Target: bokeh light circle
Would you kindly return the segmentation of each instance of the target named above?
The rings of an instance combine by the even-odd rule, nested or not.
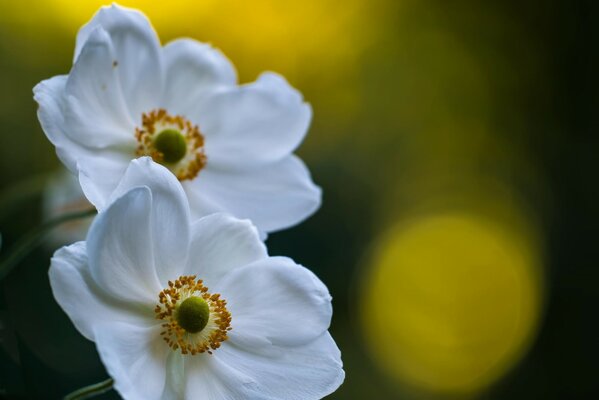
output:
[[[541,309],[543,286],[540,268],[540,254],[533,236],[516,224],[499,223],[468,212],[450,212],[417,218],[394,229],[380,241],[373,255],[373,261],[361,288],[361,319],[365,341],[375,361],[391,376],[408,388],[430,393],[470,394],[481,391],[506,373],[524,354],[536,330]]]

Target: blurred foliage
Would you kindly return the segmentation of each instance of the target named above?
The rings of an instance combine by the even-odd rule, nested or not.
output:
[[[298,227],[269,236],[269,253],[288,255],[315,271],[332,290],[335,310],[332,332],[342,350],[347,376],[345,384],[330,399],[463,398],[593,398],[599,396],[596,369],[599,349],[594,321],[599,300],[598,189],[596,175],[597,90],[593,84],[597,70],[598,4],[590,0],[480,2],[464,0],[350,0],[342,3],[330,0],[277,1],[177,0],[166,2],[131,0],[121,4],[141,8],[151,19],[163,42],[185,35],[216,45],[235,63],[242,83],[253,80],[263,69],[279,71],[304,93],[316,112],[310,133],[299,152],[324,190],[324,205],[314,217]],[[37,122],[31,88],[40,80],[70,71],[76,31],[103,2],[94,0],[0,1],[0,228],[3,252],[43,218],[45,180],[60,164]],[[105,379],[106,375],[92,344],[79,335],[53,300],[46,276],[52,250],[47,245],[33,253],[3,282],[0,296],[0,392],[12,398],[57,398],[78,387]],[[513,336],[506,334],[509,326],[519,327]]]

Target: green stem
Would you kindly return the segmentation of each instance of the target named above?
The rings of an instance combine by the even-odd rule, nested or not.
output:
[[[113,379],[107,379],[107,380],[91,385],[84,387],[73,392],[65,396],[63,400],[74,400],[87,399],[104,393],[113,388]]]
[[[66,222],[92,216],[96,214],[96,209],[89,209],[91,210],[79,211],[62,215],[54,219],[48,221],[35,228],[19,240],[10,250],[0,263],[0,280],[7,276],[9,272],[33,250],[39,245],[46,235],[54,228]]]

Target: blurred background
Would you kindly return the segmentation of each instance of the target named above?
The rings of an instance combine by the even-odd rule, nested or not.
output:
[[[131,0],[120,4],[142,9],[151,19],[163,42],[187,35],[218,47],[236,64],[241,82],[252,82],[262,70],[283,73],[313,106],[315,120],[299,152],[325,193],[321,210],[304,224],[268,237],[271,255],[287,255],[312,269],[329,287],[335,300],[332,333],[341,348],[347,376],[344,385],[329,399],[599,399],[599,307],[599,195],[597,175],[598,67],[599,3],[590,0],[522,1],[314,0],[291,1],[177,0],[169,1]],[[31,89],[40,80],[69,72],[76,32],[104,2],[92,0],[32,0],[25,2],[0,0],[0,227],[3,255],[20,237],[51,215],[82,206],[74,190],[60,175],[60,163],[38,124]],[[48,259],[57,246],[75,239],[78,226],[62,226],[0,284],[0,397],[52,399],[107,377],[92,344],[80,336],[53,300],[47,278]],[[117,398],[113,391],[102,398]]]

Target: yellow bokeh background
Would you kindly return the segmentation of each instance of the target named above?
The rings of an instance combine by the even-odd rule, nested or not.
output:
[[[300,2],[280,2],[268,0],[255,0],[250,2],[231,0],[175,0],[159,2],[147,0],[123,0],[120,5],[142,10],[151,20],[163,43],[177,37],[186,36],[212,44],[221,49],[237,65],[242,81],[254,80],[259,73],[265,70],[272,70],[282,73],[293,82],[310,80],[323,85],[323,91],[332,87],[339,90],[354,78],[362,53],[376,38],[379,33],[379,26],[376,21],[384,11],[384,1],[351,0],[344,2],[343,7],[333,0],[308,0]],[[31,2],[1,2],[0,7],[0,20],[20,34],[39,35],[46,31],[62,31],[72,36],[106,2],[97,0],[39,0]],[[344,97],[337,93],[337,99]]]
[[[383,365],[392,378],[418,392],[433,394],[473,395],[485,389],[503,375],[521,358],[537,328],[542,309],[544,287],[541,266],[541,253],[537,238],[525,220],[496,220],[493,216],[461,210],[446,210],[412,217],[389,231],[376,245],[370,266],[362,280],[361,321],[365,340],[375,359]]]

